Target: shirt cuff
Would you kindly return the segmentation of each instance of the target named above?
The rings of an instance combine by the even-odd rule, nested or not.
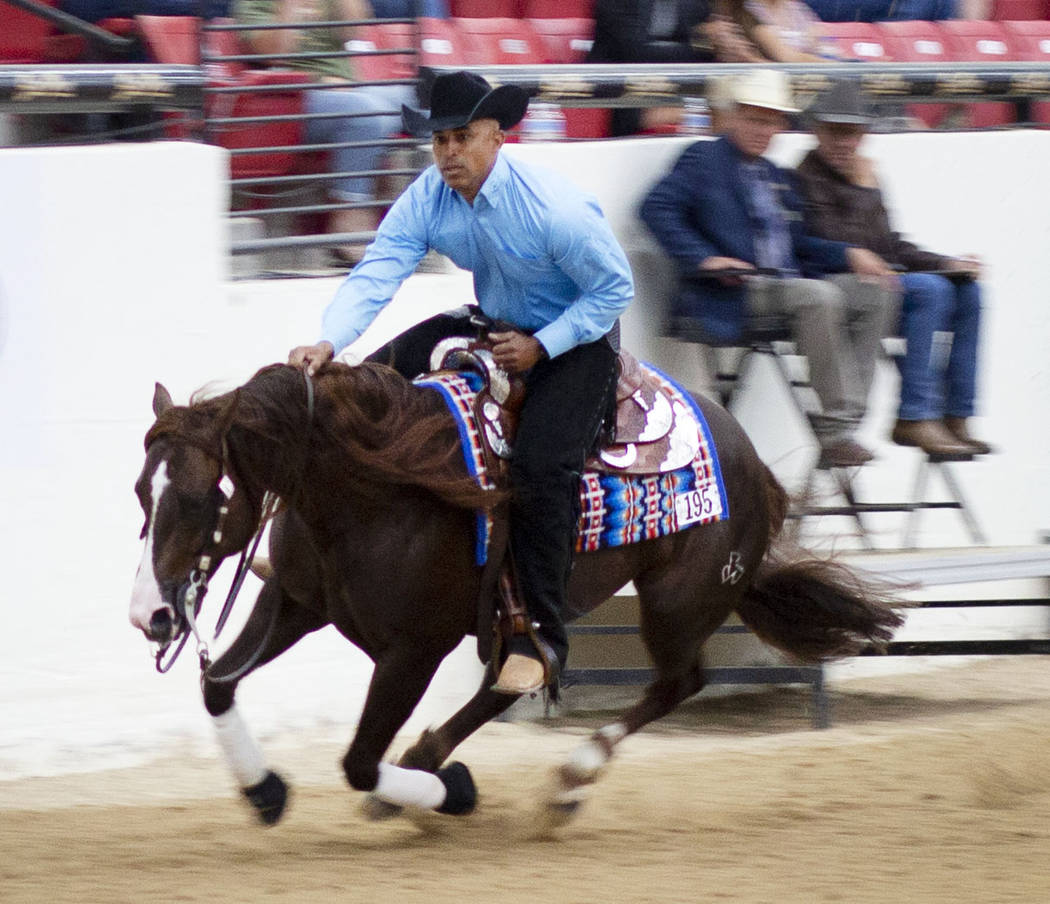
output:
[[[561,320],[557,320],[536,332],[534,336],[546,350],[548,357],[552,358],[574,347],[578,343],[570,325]]]

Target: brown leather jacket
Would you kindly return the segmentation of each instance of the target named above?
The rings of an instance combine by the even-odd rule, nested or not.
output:
[[[878,254],[890,264],[902,267],[907,271],[943,269],[948,258],[922,249],[903,239],[891,227],[880,189],[858,186],[848,181],[824,162],[812,149],[797,168],[800,193],[804,201],[806,232],[824,238],[844,241],[850,245],[864,247]]]

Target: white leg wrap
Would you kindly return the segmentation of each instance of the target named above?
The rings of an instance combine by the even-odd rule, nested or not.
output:
[[[373,794],[387,803],[404,806],[414,806],[427,809],[436,809],[444,804],[446,796],[445,786],[436,775],[418,770],[407,769],[388,763],[379,763],[379,778]]]
[[[257,784],[264,779],[268,771],[261,749],[249,731],[234,705],[226,713],[212,718],[219,742],[232,772],[241,786],[246,788]]]
[[[603,745],[592,739],[577,747],[572,753],[569,760],[569,767],[581,778],[593,779],[597,774],[607,763],[611,755]],[[600,729],[598,733],[604,737],[609,743],[610,747],[614,746],[627,735],[626,728],[620,723],[614,723]]]

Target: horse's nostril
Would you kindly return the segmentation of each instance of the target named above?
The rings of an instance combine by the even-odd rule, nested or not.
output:
[[[171,611],[165,607],[154,612],[151,617],[149,627],[149,633],[152,640],[165,640],[170,638],[173,628],[173,623]]]

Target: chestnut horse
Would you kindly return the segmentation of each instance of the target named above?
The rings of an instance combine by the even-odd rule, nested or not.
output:
[[[234,392],[177,407],[159,383],[152,403],[157,419],[146,435],[146,461],[135,487],[145,513],[145,549],[133,593],[130,620],[163,649],[186,634],[201,600],[200,589],[225,557],[243,550],[256,532],[268,492],[283,500],[268,541],[272,570],[239,637],[202,675],[203,698],[232,771],[263,822],[275,822],[285,806],[286,784],[271,770],[233,703],[238,681],[289,648],[306,634],[331,624],[375,662],[359,726],[342,763],[350,786],[370,793],[372,814],[410,804],[456,815],[473,809],[476,789],[465,765],[445,762],[458,744],[514,701],[491,690],[492,663],[477,694],[443,725],[426,733],[393,765],[382,758],[423,694],[442,659],[476,628],[482,568],[475,563],[475,513],[497,495],[476,486],[463,461],[455,423],[438,391],[414,385],[384,366],[366,363],[356,367],[328,363],[312,379],[285,364],[266,367]],[[902,620],[892,600],[874,591],[840,565],[810,557],[786,558],[773,550],[787,510],[785,493],[730,413],[702,396],[699,402],[718,450],[731,517],[652,540],[577,555],[571,577],[569,618],[585,614],[633,580],[641,606],[640,632],[657,674],[639,702],[585,743],[555,773],[562,799],[552,798],[551,811],[567,811],[579,787],[593,780],[621,740],[703,688],[701,646],[734,610],[759,637],[800,660],[821,662],[885,642]]]

